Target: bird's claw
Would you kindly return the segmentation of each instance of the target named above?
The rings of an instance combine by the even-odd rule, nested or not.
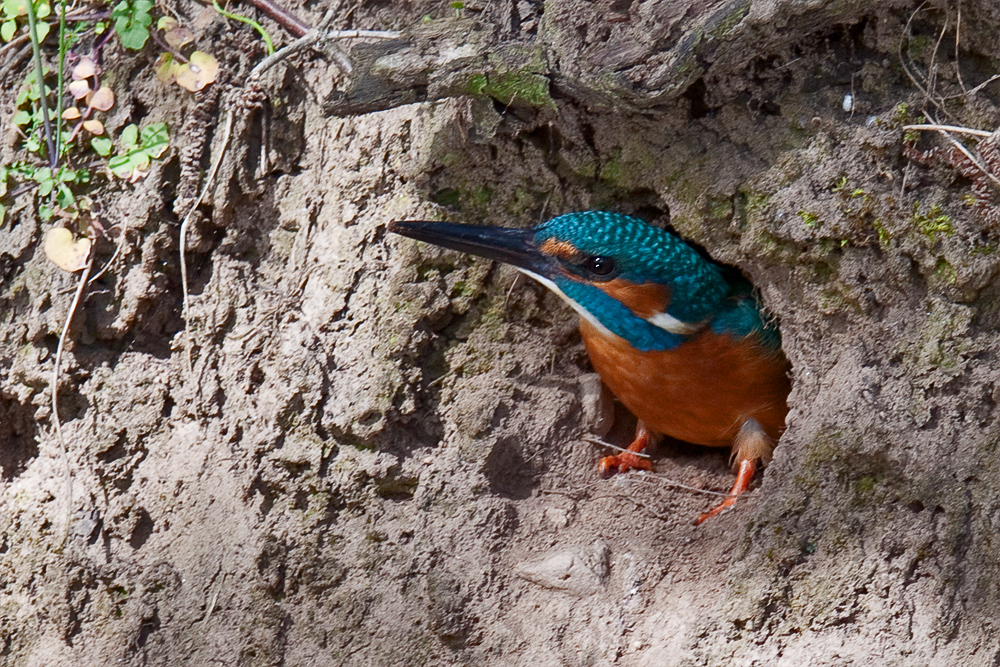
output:
[[[609,456],[602,459],[599,463],[599,473],[602,478],[607,479],[618,473],[624,473],[630,470],[635,470],[650,471],[652,468],[651,462],[647,459],[642,457],[631,451],[626,451],[617,455]]]
[[[729,495],[718,505],[712,509],[704,513],[700,514],[694,522],[694,525],[699,525],[705,521],[729,510],[735,505],[738,499],[738,495],[746,491],[749,487],[756,470],[756,464],[751,460],[741,460],[739,472],[735,483]]]

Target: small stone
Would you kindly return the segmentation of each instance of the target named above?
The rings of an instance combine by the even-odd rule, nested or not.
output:
[[[559,590],[581,597],[591,595],[603,589],[610,572],[610,548],[602,541],[597,541],[590,545],[556,552],[538,561],[520,564],[515,567],[515,574],[523,579],[549,589]]]

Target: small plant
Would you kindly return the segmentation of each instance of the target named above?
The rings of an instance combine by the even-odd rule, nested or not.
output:
[[[166,123],[153,123],[140,130],[134,123],[125,127],[119,137],[119,152],[109,160],[108,165],[111,171],[120,178],[126,179],[133,183],[145,176],[148,171],[151,160],[161,157],[169,146],[169,138]],[[101,144],[102,149],[109,149],[102,156],[107,157],[110,153],[110,142]]]
[[[913,215],[912,222],[915,230],[932,241],[936,240],[938,234],[950,235],[954,233],[951,216],[946,214],[940,204],[932,204],[927,212],[920,212],[921,202],[917,201],[913,206]]]
[[[219,70],[219,63],[212,55],[199,51],[193,51],[186,57],[178,50],[192,42],[194,38],[190,31],[183,27],[173,18],[163,17],[158,21],[157,29],[163,32],[163,40],[171,51],[161,53],[153,67],[158,79],[165,84],[175,83],[192,92],[196,92],[215,81]]]
[[[27,23],[28,8],[26,0],[4,0],[0,6],[0,38],[5,42],[10,42]],[[35,18],[40,21],[35,25],[39,41],[44,40],[50,29],[50,25],[42,20],[51,15],[51,6],[44,0],[37,0],[34,4]]]
[[[838,179],[831,191],[839,195],[841,201],[836,204],[836,208],[843,211],[848,216],[854,218],[861,218],[872,214],[876,202],[874,197],[861,187],[850,187],[848,176],[844,175]]]
[[[891,240],[891,236],[880,219],[876,219],[871,225],[876,233],[879,245],[884,248],[888,246]]]
[[[822,224],[817,214],[801,210],[796,213],[802,220],[804,225],[809,228],[817,228]]]
[[[137,50],[142,49],[149,37],[149,27],[152,23],[152,17],[149,12],[154,6],[152,0],[123,0],[114,7],[111,13],[111,19],[115,21],[115,29],[123,46],[130,49]]]
[[[59,35],[59,54],[54,66],[45,66],[40,39],[49,32],[49,25],[38,19],[51,15],[52,9],[44,0],[0,0],[0,36],[13,37],[24,25],[21,16],[27,16],[35,66],[29,69],[15,98],[17,107],[10,121],[22,139],[20,145],[27,155],[25,159],[0,166],[0,197],[6,196],[10,182],[34,188],[38,216],[45,221],[57,216],[66,220],[77,220],[82,209],[80,192],[93,182],[92,167],[84,167],[86,140],[97,154],[108,159],[108,169],[113,175],[134,182],[146,174],[151,160],[161,157],[170,144],[166,124],[150,124],[141,131],[133,124],[119,132],[117,150],[98,114],[111,110],[115,104],[114,91],[100,83],[101,70],[97,51],[82,56],[67,77],[65,59],[69,46],[77,41],[84,28],[80,22],[71,31],[61,27]],[[152,0],[124,0],[111,12],[117,31],[126,46],[137,48],[145,42],[152,19],[149,14],[153,6]],[[81,233],[96,234],[85,226],[76,228]],[[5,207],[0,203],[0,224],[4,222]],[[107,25],[95,25],[90,30],[103,32]],[[57,262],[63,269],[74,262]]]

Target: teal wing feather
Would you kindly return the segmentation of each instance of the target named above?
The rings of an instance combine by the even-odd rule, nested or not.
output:
[[[741,276],[729,279],[732,287],[731,297],[727,304],[712,320],[712,328],[716,333],[729,335],[736,338],[756,337],[762,345],[769,349],[776,350],[781,348],[780,335],[775,318],[767,313],[750,283]]]

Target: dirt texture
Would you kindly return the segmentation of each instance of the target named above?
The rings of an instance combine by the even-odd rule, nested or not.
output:
[[[46,260],[30,193],[21,194],[0,235],[0,663],[12,665],[344,665],[902,666],[1000,664],[1000,468],[997,369],[1000,364],[997,188],[935,132],[904,133],[927,112],[941,122],[991,130],[1000,126],[1000,81],[976,88],[999,72],[996,2],[939,3],[834,1],[505,0],[501,2],[362,2],[293,8],[312,26],[332,7],[335,28],[415,30],[392,44],[344,47],[360,66],[349,80],[318,53],[307,51],[265,76],[259,106],[244,95],[216,185],[199,206],[187,239],[191,316],[183,320],[178,228],[222,148],[223,121],[262,50],[255,32],[190,2],[174,6],[224,63],[221,81],[197,96],[159,84],[150,65],[156,54],[115,52],[105,65],[120,102],[110,128],[140,119],[169,123],[175,150],[135,187],[111,184],[95,191],[107,226],[121,225],[124,249],[86,293],[67,342],[58,392],[65,456],[54,429],[50,382],[58,340],[77,279]],[[667,441],[655,452],[655,473],[598,478],[596,435],[625,445],[634,422],[618,408],[613,429],[570,311],[557,297],[505,267],[387,235],[388,221],[424,218],[525,227],[556,214],[583,209],[621,210],[665,225],[750,277],[777,318],[793,375],[788,426],[760,483],[734,510],[697,528],[690,523],[733,482],[726,453]],[[477,31],[469,58],[433,51],[469,24]],[[954,134],[999,174],[993,139]],[[425,69],[401,67],[400,48],[426,55]],[[339,116],[362,92],[375,114]],[[112,258],[117,240],[96,244],[98,266]],[[439,78],[434,63],[482,78]]]

